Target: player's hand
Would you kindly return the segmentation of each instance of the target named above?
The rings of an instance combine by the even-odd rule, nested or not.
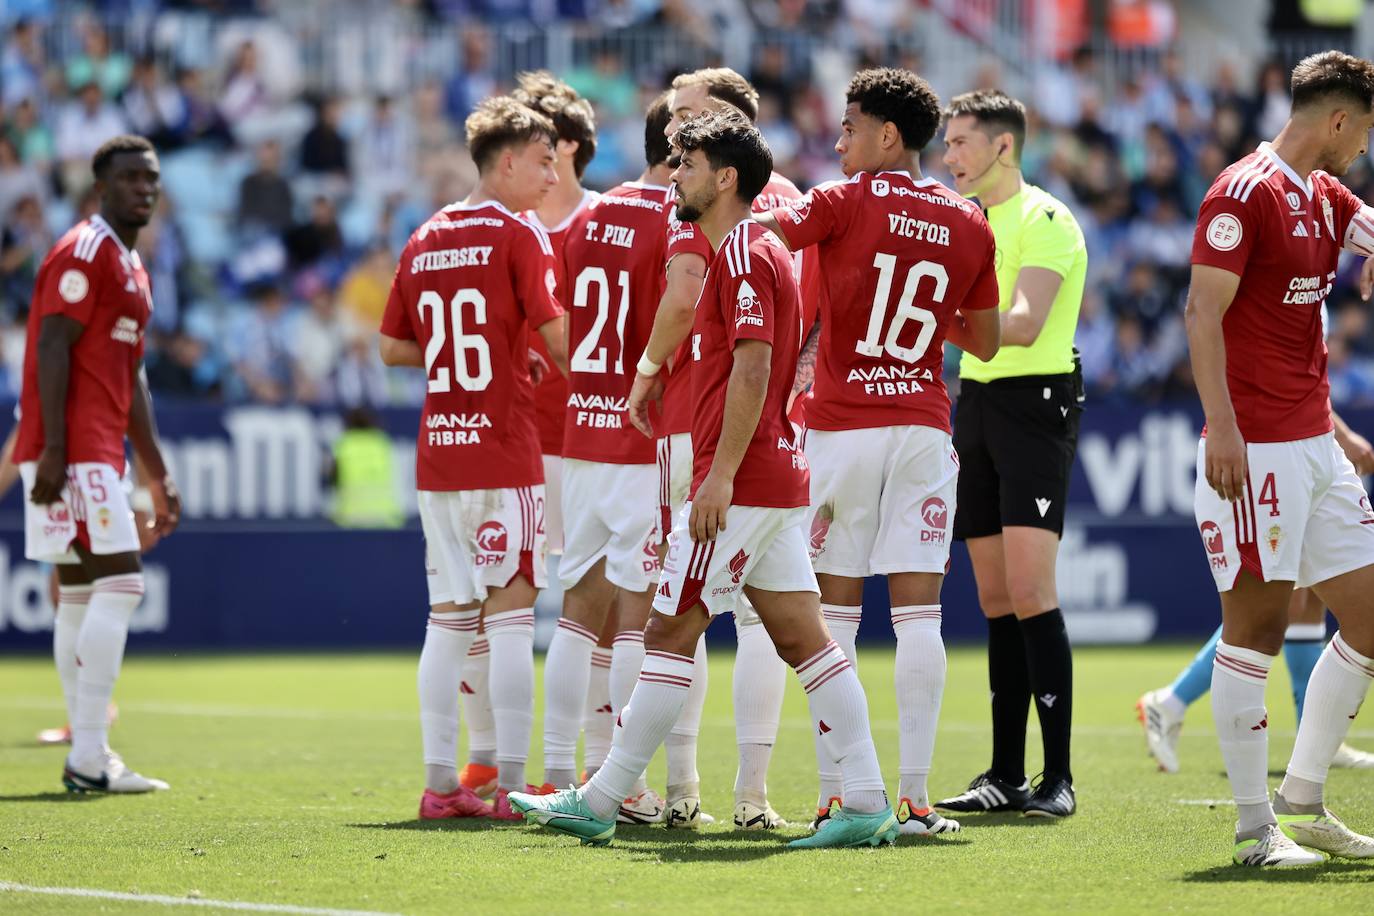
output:
[[[148,523],[153,532],[159,539],[172,533],[178,525],[181,511],[181,501],[179,492],[169,475],[159,480],[149,480],[148,487],[154,509],[153,517]]]
[[[1374,448],[1368,439],[1357,433],[1351,431],[1341,438],[1340,446],[1359,474],[1363,475],[1374,473]]]
[[[1362,300],[1369,301],[1374,291],[1374,257],[1370,257],[1365,260],[1361,268],[1359,280],[1359,287]]]
[[[664,387],[662,372],[650,377],[637,372],[628,401],[627,414],[632,425],[648,438],[656,438],[649,415],[649,405],[652,401],[659,405],[660,411]]]
[[[33,503],[41,505],[49,505],[59,500],[67,477],[65,450],[45,447],[41,454],[36,466],[35,478],[30,497]]]
[[[733,496],[733,481],[719,476],[713,471],[708,473],[693,498],[691,513],[689,519],[689,530],[694,542],[714,541],[718,532],[726,529],[726,515]]]
[[[528,348],[529,372],[532,381],[535,386],[539,385],[546,374],[550,371],[550,367],[548,363],[540,353],[532,348]]]
[[[1208,426],[1204,451],[1207,484],[1224,500],[1235,501],[1243,498],[1248,469],[1246,445],[1236,424],[1232,423],[1223,427]]]

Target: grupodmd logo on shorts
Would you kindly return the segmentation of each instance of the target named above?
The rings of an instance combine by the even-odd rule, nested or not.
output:
[[[1243,235],[1243,229],[1239,220],[1231,214],[1224,213],[1216,216],[1210,221],[1206,230],[1206,237],[1209,244],[1216,250],[1225,252],[1235,249],[1241,242]]]
[[[1223,536],[1220,527],[1215,523],[1209,520],[1200,523],[1200,532],[1211,566],[1215,570],[1223,570],[1227,568],[1227,562],[1224,552]]]
[[[920,543],[925,544],[943,544],[946,540],[946,528],[948,516],[947,504],[940,497],[929,497],[921,506],[921,516],[926,528],[920,533]]]
[[[765,323],[761,305],[754,290],[747,280],[741,283],[737,296],[737,310],[735,322],[737,328],[745,325],[762,327]]]
[[[475,561],[478,566],[499,564],[504,560],[508,547],[508,532],[504,525],[495,521],[489,521],[484,523],[478,528],[475,539],[477,550]]]

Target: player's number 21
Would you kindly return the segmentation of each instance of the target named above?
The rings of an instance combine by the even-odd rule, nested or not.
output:
[[[589,306],[593,285],[596,289],[596,315],[592,326],[575,349],[570,366],[572,372],[603,374],[607,371],[607,347],[598,345],[609,316],[611,291],[607,272],[600,266],[587,266],[578,276],[575,284],[573,302],[575,309]],[[624,375],[624,333],[629,304],[629,271],[620,270],[617,279],[620,293],[616,319],[617,349],[614,366],[615,374]]]
[[[897,266],[897,258],[892,254],[876,253],[872,264],[880,272],[865,337],[855,343],[857,353],[871,357],[881,357],[885,353],[895,359],[908,363],[916,363],[924,356],[936,329],[937,321],[934,313],[913,303],[921,280],[928,277],[935,281],[931,300],[938,303],[943,301],[948,284],[948,274],[944,266],[938,263],[924,260],[916,263],[908,270],[895,312],[884,337],[882,332]],[[908,321],[918,321],[921,327],[912,346],[902,346],[898,342]]]
[[[490,350],[486,340],[478,333],[465,333],[464,306],[470,306],[474,325],[486,324],[486,299],[479,290],[466,288],[458,290],[446,305],[438,292],[427,290],[418,299],[418,309],[423,320],[426,308],[430,313],[430,337],[424,353],[429,393],[445,393],[451,390],[452,376],[465,391],[482,391],[490,384],[492,377]],[[453,366],[452,373],[447,366],[436,366],[440,354],[450,338],[449,331],[452,327]]]

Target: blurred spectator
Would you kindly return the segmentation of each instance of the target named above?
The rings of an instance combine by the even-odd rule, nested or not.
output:
[[[347,188],[349,177],[349,162],[348,143],[339,129],[340,105],[336,98],[329,97],[318,101],[315,108],[315,121],[302,140],[300,152],[300,166],[307,176],[315,180],[319,192],[331,196],[338,196]]]
[[[1080,121],[1083,96],[1095,88],[1094,59],[1092,49],[1085,46],[1074,51],[1067,64],[1051,64],[1043,69],[1037,82],[1035,94],[1035,107],[1042,118],[1054,127],[1071,127]]]
[[[293,220],[293,193],[291,185],[281,174],[281,145],[275,141],[265,141],[258,146],[256,169],[242,180],[239,190],[237,217],[239,232],[262,230],[277,234],[289,228]]]
[[[111,51],[109,37],[104,28],[94,23],[89,23],[84,27],[82,39],[83,51],[68,62],[66,68],[66,82],[72,88],[83,86],[91,82],[97,83],[107,98],[118,98],[130,81],[132,66],[129,57],[121,52]]]
[[[380,325],[395,270],[395,261],[387,248],[378,246],[365,254],[362,260],[349,272],[339,291],[339,301],[348,316],[358,328],[364,329],[369,333],[376,332]]]
[[[0,86],[3,90],[3,101],[6,108],[22,99],[40,99],[43,91],[42,81],[45,63],[38,26],[32,19],[22,19],[14,23],[0,53]]]
[[[234,367],[246,387],[248,396],[255,401],[272,404],[282,403],[291,398],[294,389],[295,371],[293,348],[297,339],[296,325],[281,288],[275,284],[265,284],[252,291],[254,308],[246,317],[235,345]]]
[[[31,197],[41,204],[47,196],[45,184],[39,168],[23,162],[13,141],[8,137],[0,136],[0,215],[7,215],[11,213],[20,199],[26,197]]]
[[[244,41],[239,47],[225,76],[217,107],[221,117],[236,131],[266,113],[269,102],[267,86],[258,70],[257,51],[252,41]]]
[[[456,124],[461,125],[480,100],[494,93],[496,88],[495,72],[490,60],[491,33],[481,27],[472,26],[463,30],[459,37],[459,67],[448,82],[446,89],[447,109],[450,116]]]
[[[106,140],[128,131],[128,126],[120,110],[106,101],[99,84],[91,81],[78,88],[77,100],[67,103],[58,116],[54,140],[63,186],[69,193],[78,192],[91,182],[90,163],[95,152]]]
[[[416,164],[414,139],[411,121],[406,115],[399,111],[391,98],[383,95],[374,100],[370,115],[354,139],[356,154],[356,185],[359,192],[375,199],[405,192],[413,181]]]
[[[637,107],[638,94],[633,81],[625,70],[620,55],[613,46],[607,45],[599,49],[594,56],[590,67],[577,67],[567,75],[566,83],[596,106],[599,122],[628,117]]]
[[[204,140],[227,144],[233,141],[227,127],[205,89],[201,70],[194,68],[182,68],[177,75],[177,89],[184,116],[184,120],[173,129],[178,142],[187,143]]]
[[[334,403],[334,375],[348,337],[339,319],[335,305],[333,291],[322,281],[312,276],[302,290],[309,305],[307,312],[302,316],[295,329],[296,396],[298,400],[310,404]]]
[[[0,304],[5,318],[13,320],[27,311],[31,300],[37,272],[42,260],[55,240],[45,224],[39,198],[34,195],[25,195],[12,202],[8,210],[4,211],[7,215],[0,237]]]
[[[186,100],[176,88],[163,82],[155,60],[150,57],[142,57],[133,68],[132,81],[123,98],[124,110],[132,131],[148,138],[161,150],[167,150],[183,143],[188,114]]]
[[[1291,112],[1291,100],[1289,94],[1289,71],[1283,64],[1276,60],[1266,63],[1259,76],[1257,94],[1252,103],[1254,130],[1262,137],[1273,138],[1283,126]]]
[[[47,126],[40,120],[37,107],[33,99],[27,97],[20,100],[13,110],[13,117],[8,134],[15,146],[19,156],[24,163],[44,170],[48,169],[53,161],[55,154],[52,135]]]
[[[343,254],[343,241],[337,220],[335,206],[329,197],[317,196],[312,203],[309,218],[306,222],[295,225],[286,232],[284,239],[292,266],[296,268],[306,267],[315,264],[327,256]]]

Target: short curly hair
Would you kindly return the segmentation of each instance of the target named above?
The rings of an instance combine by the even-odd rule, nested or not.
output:
[[[553,122],[556,140],[578,142],[578,149],[573,158],[574,172],[580,180],[596,152],[596,132],[595,115],[591,104],[570,86],[545,69],[518,73],[516,88],[511,95],[524,104],[548,117]]]
[[[104,178],[114,157],[123,153],[156,153],[154,146],[148,139],[140,135],[124,134],[112,138],[104,142],[93,155],[92,164],[92,173],[98,179]]]
[[[736,194],[746,203],[752,204],[770,180],[773,169],[773,158],[770,149],[758,129],[739,111],[728,109],[703,114],[686,120],[674,136],[673,143],[683,155],[699,149],[715,171],[733,166],[737,174]]]
[[[483,100],[465,121],[465,132],[468,149],[480,172],[485,172],[502,149],[543,139],[550,141],[557,136],[551,119],[510,96],[495,96]]]
[[[1367,112],[1374,106],[1374,63],[1339,51],[1332,50],[1312,55],[1299,62],[1292,71],[1290,85],[1293,109],[1298,110],[1319,101],[1333,97],[1360,103]]]
[[[925,80],[909,70],[893,68],[872,68],[855,73],[846,90],[846,103],[857,103],[861,112],[885,122],[891,122],[896,126],[906,148],[913,152],[919,152],[932,140],[939,126],[941,114],[939,97]]]
[[[1027,131],[1027,116],[1025,106],[1019,101],[996,89],[980,89],[959,95],[952,99],[946,114],[949,118],[968,116],[973,117],[981,131],[990,137],[1009,132],[1013,138],[1013,155],[1019,162]]]

